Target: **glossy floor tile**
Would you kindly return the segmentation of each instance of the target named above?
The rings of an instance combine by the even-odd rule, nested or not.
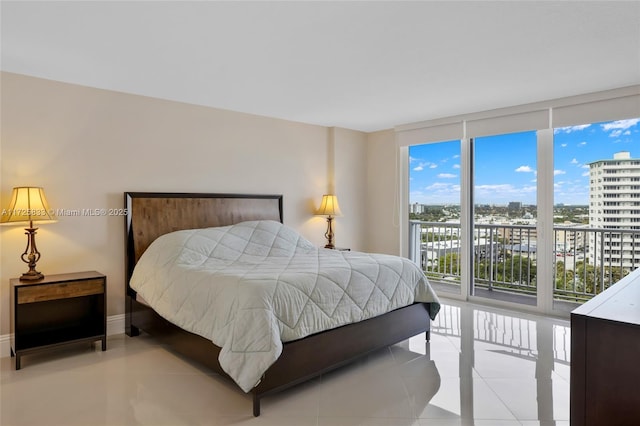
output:
[[[0,358],[0,425],[166,425],[427,426],[563,426],[569,424],[569,361],[570,331],[567,321],[446,300],[432,328],[431,342],[426,343],[424,335],[419,335],[301,385],[262,400],[262,416],[253,418],[251,399],[229,382],[172,353],[146,335],[130,338],[123,335],[109,336],[107,352],[84,345],[61,348],[53,352],[23,357],[23,369],[15,371],[11,357]]]

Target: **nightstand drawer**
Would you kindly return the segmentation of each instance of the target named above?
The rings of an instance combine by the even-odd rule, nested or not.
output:
[[[104,279],[90,279],[92,280],[75,281],[52,284],[41,286],[37,285],[21,287],[17,289],[17,304],[21,304],[68,298],[100,294],[104,292]]]

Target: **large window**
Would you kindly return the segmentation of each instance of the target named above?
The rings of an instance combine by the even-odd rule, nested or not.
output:
[[[640,118],[554,128],[554,229],[555,239],[554,262],[554,298],[556,302],[568,301],[582,302],[599,293],[636,268],[640,267],[640,250],[636,243],[640,241],[640,228],[637,223],[640,219],[640,187],[634,184],[640,177]]]
[[[575,98],[551,101],[548,106],[535,105],[436,120],[398,127],[396,134],[403,158],[408,158],[408,191],[401,196],[408,209],[409,255],[421,264],[437,291],[448,291],[470,300],[490,298],[498,303],[525,303],[542,312],[567,312],[615,283],[632,270],[640,267],[640,121],[638,108],[640,97],[636,90],[628,89]]]

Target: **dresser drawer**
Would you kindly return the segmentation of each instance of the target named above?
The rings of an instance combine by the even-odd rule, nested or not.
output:
[[[17,289],[17,304],[21,304],[76,297],[85,296],[104,293],[104,279],[91,279],[88,280],[64,282],[55,284],[39,285],[21,287]]]

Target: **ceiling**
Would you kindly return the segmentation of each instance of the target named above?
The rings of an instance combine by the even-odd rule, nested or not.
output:
[[[640,84],[640,1],[611,2],[553,1],[388,2],[370,1],[342,2],[211,2],[163,1],[97,2],[1,1],[1,70],[65,82],[320,125],[374,131],[408,123]]]

